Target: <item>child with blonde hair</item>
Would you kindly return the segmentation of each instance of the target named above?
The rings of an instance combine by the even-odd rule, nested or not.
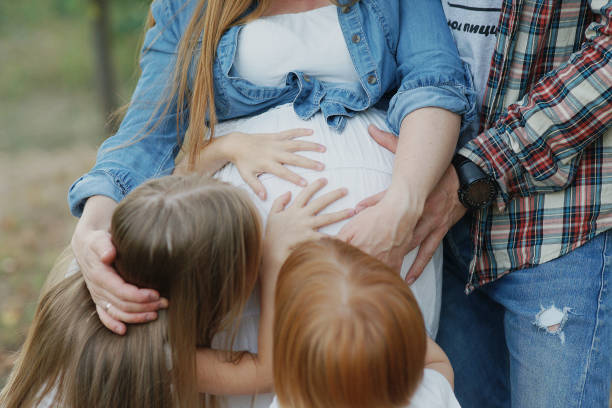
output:
[[[342,408],[459,407],[452,390],[453,372],[449,362],[443,351],[427,336],[421,313],[408,285],[386,265],[356,248],[338,240],[326,238],[299,245],[286,260],[279,274],[276,287],[273,361],[275,390],[277,397],[270,408]]]
[[[278,270],[291,246],[305,239],[319,237],[318,228],[346,217],[350,212],[316,215],[344,193],[340,191],[325,194],[311,201],[312,196],[324,186],[321,181],[308,185],[289,206],[289,194],[283,195],[275,202],[265,234],[276,238],[262,240],[263,230],[258,212],[244,191],[223,182],[197,176],[169,176],[146,182],[127,196],[115,209],[109,232],[117,251],[114,267],[126,282],[155,289],[170,302],[167,310],[160,310],[156,320],[147,324],[131,324],[125,336],[119,336],[107,330],[96,314],[96,307],[78,267],[68,276],[53,277],[43,290],[29,334],[8,382],[0,394],[0,405],[4,408],[40,407],[91,408],[116,408],[217,407],[220,401],[219,395],[256,393],[271,389],[271,341],[274,287]],[[259,277],[262,302],[262,315],[259,334],[259,353],[233,352],[233,345],[244,309]],[[213,350],[214,343],[220,336],[227,340],[221,342],[222,350]],[[67,271],[65,262],[57,271]]]

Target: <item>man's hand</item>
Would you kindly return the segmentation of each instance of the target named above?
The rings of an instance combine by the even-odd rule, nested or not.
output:
[[[458,201],[459,180],[454,167],[450,165],[437,185],[426,200],[422,214],[415,227],[411,240],[407,247],[408,252],[419,246],[419,252],[406,277],[406,281],[411,284],[419,277],[425,267],[431,259],[440,243],[450,228],[463,217],[467,209]],[[368,129],[373,139],[382,146],[395,153],[397,145],[397,138],[392,134],[381,130],[372,125]],[[359,212],[378,203],[384,196],[384,191],[359,202],[355,210]]]

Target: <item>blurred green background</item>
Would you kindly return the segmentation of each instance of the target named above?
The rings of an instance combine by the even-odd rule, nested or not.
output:
[[[95,41],[100,32],[107,32],[109,55],[106,59],[115,81],[109,92],[114,107],[127,102],[138,76],[137,64],[139,47],[150,0],[1,0],[0,5],[0,387],[4,382],[16,351],[21,344],[32,318],[39,290],[56,257],[68,245],[76,220],[70,215],[66,202],[66,194],[71,183],[93,165],[96,149],[110,131],[106,122],[108,107],[100,88],[100,43]],[[105,12],[108,17],[106,24],[95,24]]]

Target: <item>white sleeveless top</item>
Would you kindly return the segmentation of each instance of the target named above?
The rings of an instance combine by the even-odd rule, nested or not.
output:
[[[331,5],[304,12],[263,17],[246,25],[240,30],[232,74],[260,86],[279,87],[284,86],[286,77],[289,72],[300,72],[324,82],[359,82],[359,77],[354,67],[340,27],[336,6]]]

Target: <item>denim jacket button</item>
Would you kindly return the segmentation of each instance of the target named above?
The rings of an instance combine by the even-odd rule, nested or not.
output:
[[[377,79],[375,75],[370,75],[369,77],[368,75],[367,82],[372,85],[373,85],[377,83]]]
[[[355,43],[359,43],[361,40],[361,38],[359,34],[354,34],[352,37],[352,42]]]
[[[348,14],[346,13],[350,12],[351,7],[349,6],[345,6],[343,8],[342,6],[342,11],[344,14]]]

